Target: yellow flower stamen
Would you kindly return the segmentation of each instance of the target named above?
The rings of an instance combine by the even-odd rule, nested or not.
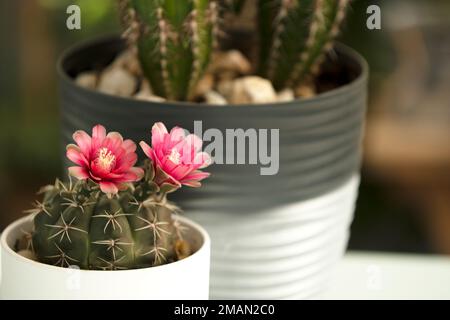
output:
[[[113,167],[117,158],[115,156],[108,148],[104,147],[99,150],[97,159],[96,160],[96,164],[106,171],[110,171]]]
[[[181,156],[179,152],[174,148],[171,151],[171,153],[168,158],[175,164],[180,164],[181,160]]]

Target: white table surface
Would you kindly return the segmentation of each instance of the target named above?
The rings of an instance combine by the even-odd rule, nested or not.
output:
[[[358,252],[348,252],[334,271],[334,277],[328,289],[321,298],[335,300],[360,299],[450,299],[450,256],[416,255]]]
[[[348,252],[337,268],[336,268],[333,281],[329,289],[322,297],[326,299],[444,299],[450,299],[450,256],[419,255],[355,252]]]

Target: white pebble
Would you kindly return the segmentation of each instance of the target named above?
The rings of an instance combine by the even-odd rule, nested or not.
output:
[[[209,104],[216,105],[226,105],[228,104],[226,99],[223,96],[216,92],[211,90],[211,91],[206,92],[204,96],[205,98],[205,102]]]
[[[112,66],[104,71],[101,76],[99,83],[98,90],[104,93],[115,95],[124,96],[131,96],[136,89],[137,83],[137,79],[129,72],[124,69],[117,67]]]

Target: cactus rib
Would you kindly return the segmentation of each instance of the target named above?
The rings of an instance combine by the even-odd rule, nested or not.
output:
[[[349,0],[259,0],[259,26],[261,47],[260,52],[260,73],[271,80],[277,89],[282,89],[286,87],[295,87],[314,69],[323,61],[323,53],[330,50],[332,41],[337,35],[340,25],[344,19]]]
[[[153,1],[141,0],[129,0],[128,6],[134,10],[133,22],[129,22],[128,25],[139,24],[139,34],[136,44],[138,48],[138,55],[144,73],[149,80],[152,88],[157,95],[162,96],[170,100],[183,100],[192,99],[195,86],[208,65],[214,41],[214,33],[217,14],[211,11],[214,7],[214,0],[157,0]]]
[[[31,246],[39,261],[63,267],[76,265],[82,269],[118,270],[147,267],[178,260],[177,247],[182,240],[180,228],[171,217],[180,210],[166,200],[165,196],[159,193],[158,188],[153,181],[154,174],[147,174],[146,178],[134,188],[120,193],[115,197],[110,198],[99,190],[93,183],[83,181],[64,183],[58,181],[52,186],[46,189],[43,202],[36,203],[36,208],[29,211],[34,217],[35,229],[31,236]]]

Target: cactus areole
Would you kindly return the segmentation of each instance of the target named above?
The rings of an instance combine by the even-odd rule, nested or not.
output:
[[[200,144],[199,138],[192,135],[185,136],[183,129],[176,127],[169,133],[161,122],[153,126],[152,148],[143,142],[147,152],[156,150],[159,158],[147,159],[142,167],[133,167],[137,159],[135,143],[130,140],[125,140],[116,132],[106,133],[105,127],[95,126],[91,137],[83,131],[78,131],[73,135],[77,145],[68,145],[67,150],[67,157],[79,166],[69,168],[69,173],[78,179],[74,182],[71,177],[67,183],[56,180],[55,184],[43,188],[44,197],[42,202],[36,202],[35,208],[29,211],[34,217],[34,229],[28,239],[27,248],[32,250],[39,262],[64,267],[76,266],[82,269],[109,270],[119,270],[151,267],[183,259],[191,254],[190,244],[183,239],[183,227],[172,217],[180,211],[176,206],[167,200],[167,194],[175,191],[183,185],[198,187],[202,179],[206,178],[208,174],[199,170],[209,164],[209,155],[197,152],[195,145],[188,142],[195,139]],[[184,156],[182,166],[179,158],[175,159],[173,155],[178,152],[184,152],[193,156],[191,160]],[[183,169],[183,173],[168,170],[175,164]],[[167,154],[162,154],[160,150],[167,150]],[[160,166],[163,161],[166,167]]]

